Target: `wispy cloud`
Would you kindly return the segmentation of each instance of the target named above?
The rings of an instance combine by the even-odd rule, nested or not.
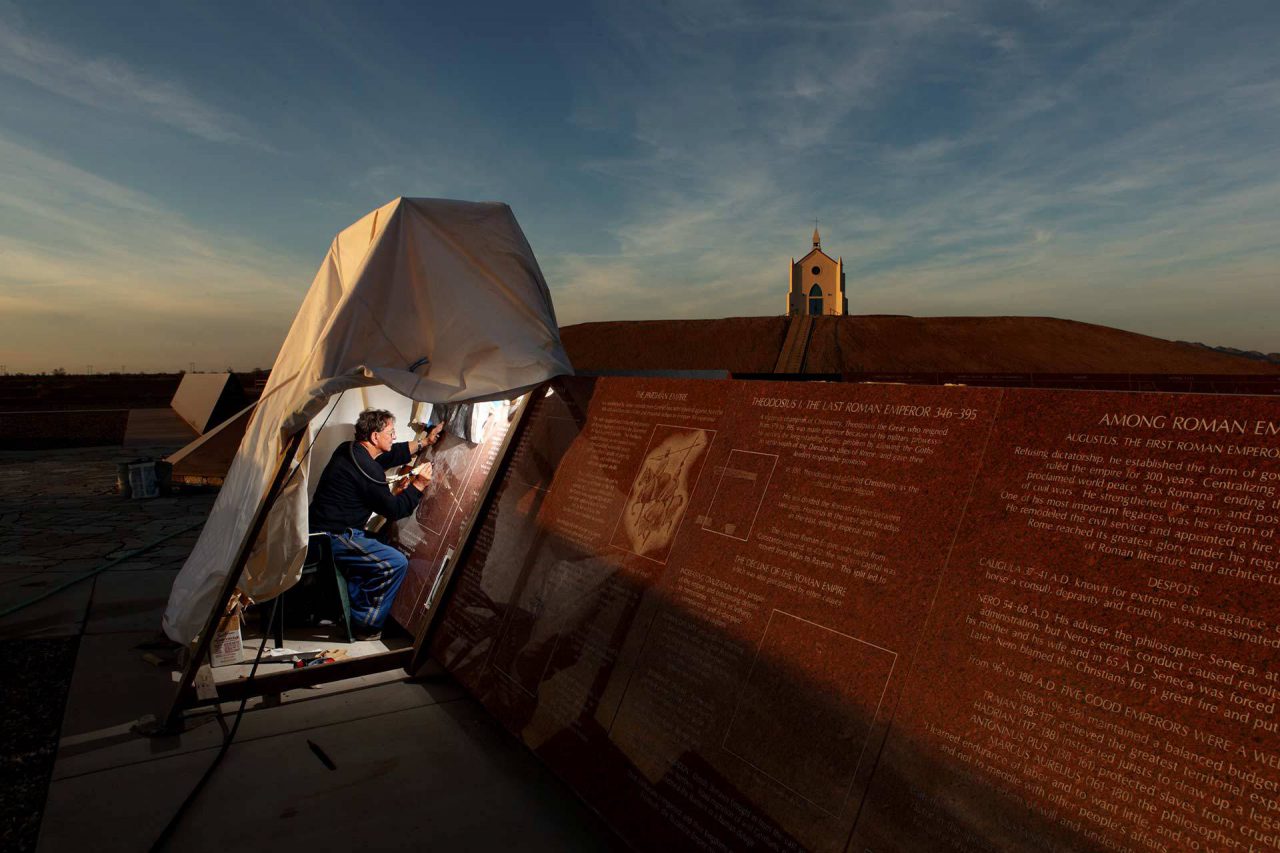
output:
[[[37,370],[61,363],[73,369],[92,362],[102,369],[124,363],[135,369],[175,369],[193,361],[208,367],[269,365],[314,271],[313,260],[291,257],[243,239],[198,228],[153,199],[0,136],[0,352],[0,360],[11,370]]]
[[[777,312],[785,280],[780,259],[805,251],[810,217],[822,218],[826,247],[844,256],[855,313],[1053,314],[1172,337],[1222,336],[1214,342],[1277,350],[1280,338],[1253,318],[1277,308],[1280,218],[1280,168],[1277,66],[1270,44],[1280,17],[1257,5],[1201,21],[1196,5],[1131,3],[1104,15],[1078,5],[1044,5],[1007,20],[985,3],[886,2],[878,4],[813,3],[781,12],[739,2],[709,10],[683,3],[611,9],[627,57],[594,56],[577,115],[584,128],[632,128],[631,152],[585,165],[627,189],[610,228],[618,251],[556,263],[566,298],[601,288],[595,310],[618,316],[713,316]],[[600,278],[627,283],[620,294]],[[703,287],[708,299],[688,298]]]
[[[213,142],[261,145],[246,120],[205,102],[177,81],[137,68],[116,57],[84,54],[30,32],[6,15],[0,18],[0,72],[23,80],[46,91],[91,108],[145,119],[176,128],[193,136]]]
[[[270,9],[249,33],[233,23],[170,21],[176,40],[200,32],[197,55],[131,52],[127,22],[106,34],[38,26],[41,15],[8,13],[0,2],[0,222],[0,361],[13,367],[39,348],[89,353],[104,342],[154,350],[157,363],[269,361],[330,234],[373,207],[401,193],[499,199],[512,203],[544,267],[562,321],[780,314],[788,259],[806,251],[813,218],[820,219],[825,249],[845,259],[852,311],[865,313],[1057,315],[1160,335],[1276,351],[1280,260],[1280,69],[1274,50],[1280,6],[1263,2],[1216,4],[1158,0],[995,4],[980,0],[674,0],[660,4],[602,0],[570,10],[511,4],[479,29],[469,7],[442,7],[421,20],[320,2],[300,16]],[[212,62],[200,49],[238,57],[234,72]]]

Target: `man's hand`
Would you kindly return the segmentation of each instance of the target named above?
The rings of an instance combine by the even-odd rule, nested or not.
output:
[[[414,475],[411,484],[420,491],[425,491],[431,480],[432,476],[432,466],[430,462],[427,462],[418,473]]]
[[[427,446],[435,444],[438,441],[445,424],[441,423],[436,425],[425,435],[418,439],[413,440],[409,442],[408,448],[411,455],[415,455],[422,449]]]

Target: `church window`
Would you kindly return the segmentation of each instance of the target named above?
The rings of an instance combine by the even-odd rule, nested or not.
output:
[[[821,287],[817,284],[814,284],[809,292],[808,305],[809,309],[808,313],[812,316],[819,316],[823,314],[823,300]]]
[[[816,265],[812,267],[811,271],[813,275],[819,275],[821,272],[821,267]]]

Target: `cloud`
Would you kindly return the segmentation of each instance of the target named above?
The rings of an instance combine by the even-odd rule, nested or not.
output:
[[[176,128],[191,135],[211,142],[262,145],[244,120],[204,102],[177,82],[146,73],[117,58],[106,56],[84,56],[66,47],[33,34],[11,20],[0,19],[0,72],[23,80],[44,90],[92,108],[146,119]]]
[[[269,365],[314,271],[311,260],[291,257],[246,240],[198,228],[155,200],[0,136],[0,360],[11,370],[42,370],[57,366],[129,364],[132,369],[177,369],[192,361],[210,367]]]
[[[1275,350],[1280,341],[1255,318],[1275,310],[1280,226],[1280,156],[1272,141],[1280,135],[1272,44],[1276,15],[1259,6],[1203,21],[1196,6],[1132,3],[1104,15],[1078,4],[1045,4],[1005,20],[997,7],[965,2],[810,3],[784,10],[744,3],[607,6],[617,35],[586,62],[575,118],[585,130],[626,129],[634,143],[624,155],[592,159],[583,169],[615,182],[621,197],[608,229],[615,251],[546,261],[560,310],[565,317],[712,316],[778,313],[785,281],[781,260],[805,252],[811,218],[821,218],[825,246],[845,259],[852,311],[863,313],[1053,314],[1171,337],[1223,336],[1213,342]],[[587,312],[564,304],[594,293],[599,296]]]

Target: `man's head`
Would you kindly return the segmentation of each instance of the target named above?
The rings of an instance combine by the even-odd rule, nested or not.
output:
[[[362,412],[357,418],[355,425],[355,438],[357,442],[374,444],[382,453],[390,450],[395,438],[395,419],[391,412],[379,409],[369,409]]]

